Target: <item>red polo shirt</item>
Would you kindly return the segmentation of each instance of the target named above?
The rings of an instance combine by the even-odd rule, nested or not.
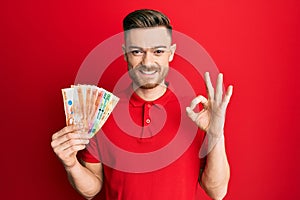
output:
[[[193,97],[186,97],[176,96],[169,88],[162,97],[154,101],[148,102],[142,99],[130,88],[117,95],[120,99],[119,103],[101,130],[91,141],[87,149],[80,154],[82,159],[86,162],[102,162],[104,171],[104,191],[107,200],[165,200],[169,199],[184,200],[195,200],[200,189],[198,181],[200,169],[204,167],[204,161],[200,160],[198,155],[203,138],[203,134],[190,119],[186,116],[185,107],[188,106]]]

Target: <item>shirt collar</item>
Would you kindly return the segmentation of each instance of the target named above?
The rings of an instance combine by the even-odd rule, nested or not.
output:
[[[172,93],[170,89],[169,88],[169,84],[167,84],[167,88],[165,92],[162,96],[157,99],[153,101],[146,101],[136,94],[132,87],[132,84],[130,84],[130,85],[127,89],[127,97],[130,98],[130,104],[131,104],[135,107],[139,107],[144,105],[146,103],[154,105],[156,104],[165,105],[170,97]]]

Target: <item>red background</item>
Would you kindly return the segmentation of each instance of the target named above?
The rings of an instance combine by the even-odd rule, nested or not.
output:
[[[135,9],[146,8],[158,9],[166,13],[171,19],[174,29],[188,35],[198,41],[209,53],[225,76],[225,85],[234,84],[234,94],[228,109],[226,128],[227,150],[232,173],[227,197],[225,199],[241,200],[284,199],[300,199],[299,188],[300,176],[299,172],[300,152],[299,104],[300,96],[298,80],[299,76],[300,18],[300,4],[298,0],[236,1],[202,1],[197,0],[187,1],[138,1],[116,1],[110,2],[94,1],[36,1],[2,1],[0,8],[1,29],[0,33],[1,51],[0,56],[2,93],[1,98],[1,132],[0,199],[82,199],[68,183],[64,169],[55,156],[50,146],[51,135],[65,125],[62,100],[60,89],[73,83],[77,72],[83,60],[94,47],[107,38],[122,31],[121,22],[124,16]],[[201,79],[198,86],[205,87]],[[180,64],[181,60],[177,58],[174,62]],[[126,66],[121,66],[120,71],[124,70]]]

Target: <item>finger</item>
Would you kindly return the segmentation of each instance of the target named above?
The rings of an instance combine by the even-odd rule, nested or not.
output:
[[[222,89],[223,91],[222,85],[223,87],[223,75],[221,72],[218,76],[216,86],[216,92],[214,98],[215,96],[215,101],[217,102],[221,102],[223,93]]]
[[[192,100],[191,105],[190,103],[190,107],[192,110],[195,109],[196,106],[200,103],[205,107],[208,101],[204,96],[200,95],[198,96]]]
[[[85,149],[86,147],[86,145],[76,145],[71,147],[67,149],[66,149],[64,153],[65,153],[65,156],[72,156],[70,155],[81,150]]]
[[[226,93],[223,99],[223,105],[227,107],[228,104],[232,95],[233,91],[233,87],[231,84],[227,89]]]
[[[192,121],[196,121],[197,115],[190,107],[186,107],[186,111],[189,118],[190,116],[190,118]]]
[[[67,134],[62,135],[62,136],[57,138],[51,142],[51,146],[54,148],[55,148],[60,145],[66,142],[67,141],[75,139],[87,140],[89,139],[89,135],[87,133],[80,131],[73,131],[75,132],[71,132]]]
[[[72,154],[76,153],[81,150],[85,149],[87,147],[84,145],[74,145],[76,146],[72,146],[67,149],[66,149],[62,151],[57,151],[56,154],[62,161],[70,159],[70,158],[72,155]]]
[[[54,140],[68,133],[73,132],[79,130],[83,128],[83,125],[82,124],[78,124],[76,125],[72,125],[64,127],[64,128],[52,135],[52,140]]]
[[[63,143],[56,147],[55,147],[54,151],[56,152],[60,152],[70,148],[70,147],[80,145],[86,145],[90,142],[89,141],[88,139],[71,139],[73,140],[69,140]]]
[[[79,140],[83,142],[83,144],[88,143],[89,141],[89,134],[80,132],[71,132],[73,133],[66,134],[61,137],[57,138],[57,139],[52,141],[51,144],[52,148],[54,149],[60,146],[66,146],[66,144],[72,144],[72,142],[75,142],[71,140]]]
[[[211,82],[210,77],[208,72],[207,71],[204,75],[205,82],[208,95],[208,99],[214,99],[214,89]]]

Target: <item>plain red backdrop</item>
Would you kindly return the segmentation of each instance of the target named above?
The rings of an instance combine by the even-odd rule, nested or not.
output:
[[[225,76],[225,85],[234,84],[234,94],[228,109],[226,128],[226,140],[228,156],[231,167],[231,179],[226,199],[238,200],[289,199],[300,199],[300,193],[298,188],[300,180],[299,167],[300,158],[299,97],[300,37],[300,2],[296,0],[240,1],[227,1],[223,0],[207,1],[198,0],[186,1],[114,1],[110,3],[105,1],[35,1],[2,1],[0,8],[1,29],[0,33],[1,51],[0,55],[2,92],[1,99],[1,132],[0,199],[82,199],[70,186],[63,168],[50,147],[51,135],[65,125],[62,100],[60,89],[73,83],[78,69],[89,52],[102,41],[122,30],[121,22],[124,16],[131,11],[141,8],[149,8],[161,10],[170,17],[175,30],[185,33],[200,43],[209,53]],[[115,74],[115,79],[126,67],[121,58],[115,61],[120,67],[120,71]],[[193,82],[201,87],[200,92],[204,87],[203,80]],[[185,63],[181,58],[176,58],[173,64]],[[103,85],[110,84],[107,80]]]

